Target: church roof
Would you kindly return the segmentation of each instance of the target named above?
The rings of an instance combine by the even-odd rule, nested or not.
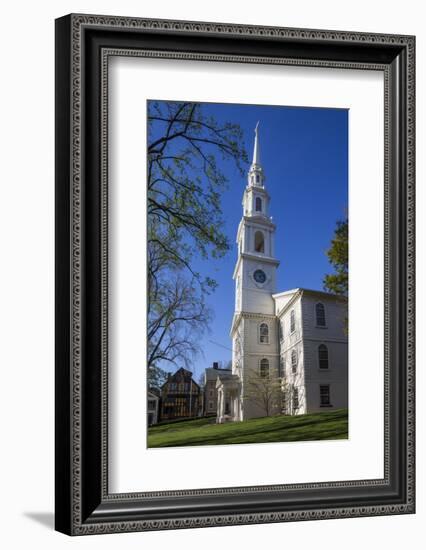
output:
[[[302,287],[290,290],[275,294],[272,295],[272,298],[276,301],[282,301],[281,307],[277,313],[278,316],[281,316],[283,312],[299,298],[306,294],[315,296],[323,300],[331,299],[336,300],[343,302],[347,302],[348,298],[344,296],[317,290],[302,288]]]
[[[297,288],[273,294],[272,296],[274,299],[282,296],[286,296],[298,293],[303,294],[301,293],[306,293],[321,296],[325,298],[337,298],[343,301],[348,301],[346,296],[330,293],[323,291],[299,287]]]

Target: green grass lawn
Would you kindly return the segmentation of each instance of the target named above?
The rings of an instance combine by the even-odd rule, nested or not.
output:
[[[348,415],[347,408],[319,413],[297,416],[279,416],[258,418],[240,422],[221,424],[215,424],[215,418],[200,418],[194,420],[162,424],[148,428],[148,447],[195,446],[232,444],[325,440],[348,439]]]

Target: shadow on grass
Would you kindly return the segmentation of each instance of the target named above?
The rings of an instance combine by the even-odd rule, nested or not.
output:
[[[192,426],[186,425],[184,429],[159,432],[158,428],[151,429],[149,433],[148,448],[158,447],[192,446],[276,442],[310,441],[330,439],[344,439],[348,437],[348,422],[346,409],[294,417],[279,416],[266,418],[254,419],[243,422],[216,425],[200,425],[196,420]]]

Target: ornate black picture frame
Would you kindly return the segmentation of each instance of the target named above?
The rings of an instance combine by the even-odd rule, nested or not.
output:
[[[319,519],[414,513],[414,269],[415,37],[407,36],[131,18],[72,14],[56,20],[56,529],[70,535],[76,535]],[[278,64],[382,71],[384,75],[385,163],[385,292],[384,479],[284,485],[237,487],[146,493],[112,494],[108,492],[107,445],[108,364],[107,345],[107,227],[107,134],[108,112],[107,82],[108,58],[115,55],[159,58]]]

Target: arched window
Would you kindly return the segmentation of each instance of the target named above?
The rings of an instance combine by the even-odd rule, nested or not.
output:
[[[259,183],[260,181],[260,175],[258,174],[256,174],[256,183]]]
[[[260,231],[256,231],[255,236],[255,251],[260,253],[264,253],[264,236],[262,232]]]
[[[265,358],[263,358],[260,362],[260,376],[265,378],[269,376],[269,360]]]
[[[255,208],[256,212],[261,212],[262,210],[262,201],[260,197],[256,197],[255,204]]]
[[[267,324],[265,323],[261,323],[259,327],[259,339],[260,343],[269,343],[269,328]]]
[[[321,327],[325,327],[326,325],[325,310],[324,304],[320,303],[317,303],[315,307],[316,317],[316,325]]]
[[[318,348],[318,352],[319,368],[322,369],[328,369],[329,367],[328,349],[326,345],[324,344],[320,344]]]
[[[291,363],[292,373],[295,374],[297,370],[297,354],[296,350],[293,350],[291,354]]]
[[[295,314],[294,310],[291,310],[290,317],[290,331],[292,334],[295,330]]]

